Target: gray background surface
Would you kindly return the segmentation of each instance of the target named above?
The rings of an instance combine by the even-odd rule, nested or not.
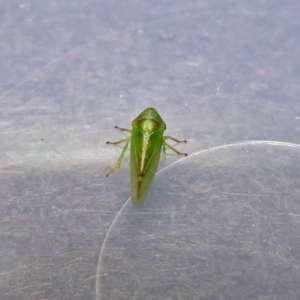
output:
[[[225,1],[221,0],[185,1],[21,1],[11,0],[0,2],[0,283],[1,299],[295,299],[299,299],[300,261],[299,153],[300,37],[300,1]],[[145,207],[133,208],[128,200],[130,195],[128,159],[119,172],[107,179],[105,175],[115,163],[121,149],[107,146],[104,142],[118,140],[123,136],[112,128],[116,125],[129,128],[132,121],[144,108],[154,106],[168,125],[166,134],[188,140],[188,145],[181,145],[177,148],[191,155],[177,162],[179,157],[171,155],[161,162],[159,173]]]

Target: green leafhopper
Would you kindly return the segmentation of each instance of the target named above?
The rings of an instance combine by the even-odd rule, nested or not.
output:
[[[167,138],[178,143],[186,143],[186,141],[181,141],[169,136],[162,136],[166,128],[166,124],[156,110],[150,107],[144,110],[137,118],[133,120],[131,130],[115,126],[115,128],[131,133],[131,136],[116,142],[107,142],[107,144],[117,145],[122,143],[126,143],[118,159],[116,166],[106,175],[107,177],[120,168],[124,156],[130,142],[131,142],[130,157],[130,168],[131,190],[131,197],[133,204],[138,204],[142,205],[145,201],[155,175],[160,158],[161,150],[166,154],[166,147],[180,155],[187,156],[187,154],[178,151],[166,142]]]

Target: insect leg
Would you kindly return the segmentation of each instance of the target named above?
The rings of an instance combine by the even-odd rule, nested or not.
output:
[[[124,142],[127,142],[130,137],[123,139],[116,142],[111,142],[107,141],[106,144],[110,144],[117,145]],[[118,127],[118,126],[113,127],[122,131],[125,131],[131,133],[132,131],[128,129]]]
[[[166,142],[164,141],[162,146],[164,157],[165,159],[166,157],[166,145],[165,147]]]
[[[131,137],[112,143],[111,142],[107,142],[107,144],[112,144],[116,145],[123,142],[127,142],[126,143],[121,153],[121,154],[118,159],[117,163],[113,169],[107,174],[106,173],[106,177],[107,177],[119,169],[120,169],[121,164],[124,157],[126,151],[131,139]]]
[[[128,129],[119,127],[117,126],[113,127],[122,131],[126,131],[127,132],[132,133],[132,131]]]
[[[174,138],[170,136],[164,136],[164,140],[165,140],[169,139],[174,141],[178,143],[187,143],[187,141],[185,140],[179,140]]]
[[[181,141],[169,136],[164,136],[163,147],[163,152],[166,153],[166,147],[170,149],[179,155],[187,156],[187,154],[186,153],[182,153],[177,150],[166,142],[167,138],[168,139],[172,140],[178,143],[186,143],[187,141],[185,140]]]
[[[126,142],[130,140],[130,137],[123,139],[116,142],[111,142],[107,141],[106,144],[118,145],[119,144]]]

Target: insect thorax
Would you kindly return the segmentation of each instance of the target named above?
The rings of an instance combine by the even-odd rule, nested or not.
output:
[[[147,120],[140,120],[137,124],[138,128],[145,134],[150,134],[157,131],[157,130],[161,128],[160,124],[154,120],[150,119],[145,119]]]

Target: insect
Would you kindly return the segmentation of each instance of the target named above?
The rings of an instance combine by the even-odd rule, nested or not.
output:
[[[131,191],[131,195],[132,203],[142,205],[145,201],[155,175],[160,158],[161,150],[166,154],[166,148],[170,149],[179,155],[187,156],[187,154],[178,151],[166,142],[166,140],[171,140],[177,143],[186,143],[186,141],[181,141],[169,136],[162,136],[166,128],[166,124],[156,110],[150,107],[141,112],[133,121],[131,130],[116,126],[114,127],[122,131],[131,133],[131,136],[116,142],[105,142],[108,144],[119,145],[117,144],[126,143],[121,153],[115,166],[106,176],[107,177],[119,169],[129,144],[131,141],[130,158],[130,169]]]

